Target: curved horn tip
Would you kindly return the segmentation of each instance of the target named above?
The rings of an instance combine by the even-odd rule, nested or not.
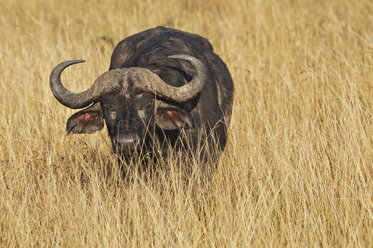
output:
[[[61,62],[61,63],[54,67],[51,73],[50,74],[50,85],[55,84],[56,79],[57,80],[60,80],[60,76],[63,70],[64,70],[68,67],[74,64],[81,63],[85,62],[85,60],[69,60],[67,61]]]
[[[62,66],[66,67],[74,64],[86,62],[86,60],[70,60],[62,62],[55,67],[58,67]]]
[[[70,66],[74,64],[82,63],[86,61],[84,60],[69,60],[67,61],[61,62],[61,63],[54,67],[50,75],[50,80],[54,79],[52,78],[56,76],[57,76],[62,73],[63,70]]]
[[[70,108],[81,108],[87,106],[90,102],[85,101],[81,99],[81,97],[83,93],[85,94],[85,92],[81,93],[78,94],[70,92],[69,90],[65,88],[61,81],[61,75],[64,70],[68,67],[74,64],[81,63],[85,62],[85,60],[69,60],[61,63],[54,67],[50,75],[50,88],[53,94],[58,101],[62,104]],[[76,100],[79,99],[79,101]]]
[[[173,58],[187,60],[189,61],[190,60],[196,59],[196,57],[190,55],[184,54],[174,54],[176,55],[171,55],[167,57],[169,58]]]

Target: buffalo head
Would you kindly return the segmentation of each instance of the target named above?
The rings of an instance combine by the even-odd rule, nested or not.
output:
[[[161,130],[173,130],[193,127],[192,117],[182,109],[168,102],[181,103],[193,98],[201,91],[206,80],[206,69],[202,62],[196,58],[188,55],[171,55],[168,59],[179,59],[189,61],[195,69],[195,75],[190,82],[180,87],[173,87],[162,80],[158,75],[147,69],[137,67],[109,70],[98,77],[89,89],[80,93],[73,93],[64,87],[60,78],[63,70],[71,65],[84,62],[83,60],[74,60],[62,62],[53,69],[50,76],[50,89],[58,101],[67,107],[75,109],[86,108],[72,115],[67,121],[67,133],[93,133],[103,128],[105,120],[111,140],[114,151],[126,154],[151,146],[153,141],[152,132],[157,128]]]

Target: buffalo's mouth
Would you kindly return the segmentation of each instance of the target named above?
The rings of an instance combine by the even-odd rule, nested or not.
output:
[[[121,154],[131,154],[135,152],[140,150],[141,146],[140,142],[140,138],[135,134],[118,134],[112,138],[112,142],[114,151]]]

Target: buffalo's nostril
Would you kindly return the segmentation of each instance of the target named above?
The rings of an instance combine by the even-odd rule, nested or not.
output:
[[[118,134],[117,136],[113,137],[113,142],[115,145],[117,147],[124,151],[134,151],[136,148],[139,142],[139,138],[137,135],[133,134]]]

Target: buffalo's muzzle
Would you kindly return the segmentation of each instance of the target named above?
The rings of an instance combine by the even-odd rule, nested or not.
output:
[[[135,134],[119,134],[112,138],[113,144],[116,150],[121,151],[125,153],[127,153],[135,151],[139,146],[139,141],[140,141],[139,137]]]

